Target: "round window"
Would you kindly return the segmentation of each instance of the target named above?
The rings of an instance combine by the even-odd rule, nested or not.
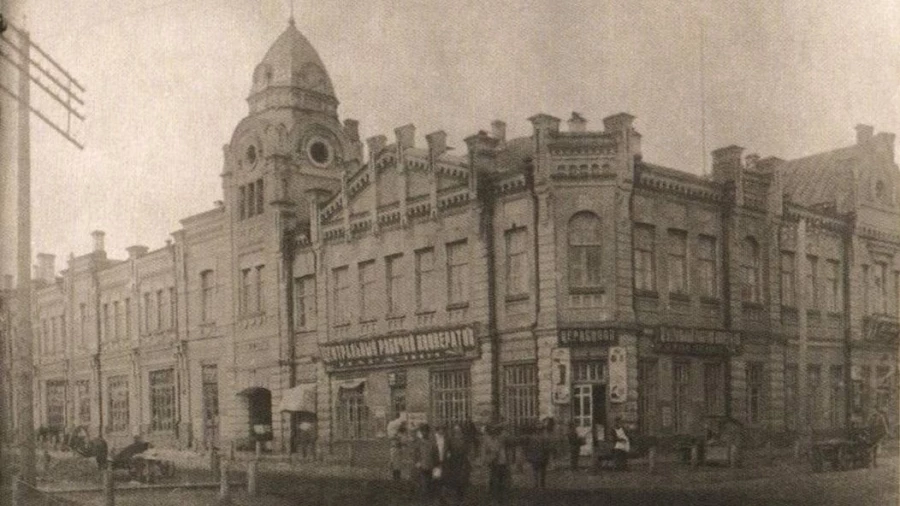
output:
[[[331,156],[330,150],[327,144],[321,140],[315,140],[309,144],[308,153],[311,160],[318,165],[326,165],[330,162]]]

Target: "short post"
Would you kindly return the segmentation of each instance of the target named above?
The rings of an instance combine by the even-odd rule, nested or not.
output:
[[[258,467],[258,461],[255,460],[248,462],[247,483],[247,492],[249,496],[253,497],[257,495],[258,487],[257,479]]]
[[[656,446],[651,446],[649,450],[648,457],[648,462],[649,472],[652,473],[654,472],[656,461]]]
[[[695,444],[691,446],[690,453],[690,461],[691,467],[697,467],[699,464],[699,446]]]
[[[103,473],[103,480],[104,502],[105,506],[115,506],[114,477],[112,462],[110,461]]]

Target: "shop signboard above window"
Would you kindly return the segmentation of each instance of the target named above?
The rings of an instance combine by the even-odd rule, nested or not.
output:
[[[683,328],[664,325],[657,327],[654,344],[654,351],[658,353],[690,354],[703,355],[727,355],[740,353],[741,344],[741,336],[739,332],[713,329]]]
[[[391,335],[321,346],[323,361],[331,368],[345,368],[396,364],[410,362],[458,358],[472,358],[477,356],[478,350],[473,326],[467,326],[426,332]]]
[[[560,346],[595,345],[614,345],[618,343],[618,334],[616,328],[564,328],[559,331],[558,337]]]

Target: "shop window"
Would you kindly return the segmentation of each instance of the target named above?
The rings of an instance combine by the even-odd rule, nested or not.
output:
[[[537,369],[536,364],[517,364],[503,366],[504,394],[504,412],[505,420],[514,427],[533,427],[538,419],[538,398]]]
[[[313,275],[296,278],[294,281],[294,315],[295,329],[311,330],[315,327],[316,306],[315,279]]]
[[[470,373],[468,369],[458,370],[433,371],[430,378],[432,403],[431,423],[435,426],[444,426],[449,427],[455,424],[467,421],[470,417]]]
[[[761,302],[760,285],[760,249],[756,240],[751,237],[746,237],[742,243],[741,252],[741,298],[743,302],[757,303]]]
[[[507,297],[517,298],[528,294],[527,238],[527,230],[524,228],[515,228],[517,229],[508,230],[505,235],[506,255],[506,293]]]
[[[406,371],[396,371],[388,374],[388,382],[390,390],[390,420],[394,420],[402,413],[406,412],[407,408],[406,385]]]
[[[334,318],[335,324],[344,324],[349,323],[351,310],[350,291],[349,268],[345,266],[333,269],[332,273],[333,279],[333,291],[334,303],[332,311]]]
[[[109,406],[108,410],[109,416],[107,427],[107,432],[119,433],[128,431],[129,427],[129,389],[127,375],[110,376],[107,381],[107,393]]]
[[[716,237],[701,235],[698,238],[697,260],[698,278],[698,289],[701,296],[712,298],[718,298],[717,274],[716,263]]]
[[[652,292],[656,290],[655,282],[654,241],[654,229],[653,225],[636,224],[634,230],[634,281],[635,289],[648,292]]]
[[[46,381],[45,387],[46,401],[46,423],[49,428],[54,429],[61,429],[65,427],[66,423],[65,415],[66,395],[66,382],[63,380]]]
[[[805,296],[807,307],[810,309],[815,309],[819,308],[818,272],[818,257],[811,255],[807,255],[807,267],[806,271]]]
[[[385,257],[385,262],[387,313],[390,316],[398,316],[403,314],[405,309],[405,299],[404,301],[402,254]]]
[[[415,285],[416,307],[418,312],[429,312],[435,309],[437,290],[437,274],[435,269],[434,254],[434,248],[427,248],[415,252]]]
[[[219,412],[218,372],[216,364],[208,364],[202,366],[201,370],[203,422],[204,436],[204,441],[207,447],[214,445],[218,438]]]
[[[707,415],[724,415],[725,388],[724,365],[720,362],[710,362],[704,364],[704,400],[705,410]]]
[[[469,250],[467,242],[465,240],[447,244],[447,268],[448,290],[448,305],[463,304],[468,302],[469,295],[468,284],[468,270]]]
[[[748,362],[746,371],[747,391],[747,422],[752,425],[762,424],[765,419],[765,381],[764,364],[760,362]]]
[[[568,227],[569,271],[569,285],[570,291],[577,293],[601,288],[602,221],[596,215],[590,212],[579,212],[570,219]]]
[[[338,397],[337,430],[337,435],[339,439],[360,439],[368,436],[369,420],[369,411],[365,401],[364,383],[352,388],[340,387]]]
[[[639,423],[641,433],[645,435],[655,433],[659,428],[656,410],[659,394],[658,361],[655,359],[641,359],[638,364],[638,375]]]
[[[682,230],[668,230],[668,270],[669,292],[675,294],[688,294],[687,269],[687,233]]]
[[[844,426],[844,414],[845,410],[844,391],[844,386],[843,367],[840,365],[832,365],[830,368],[830,424],[832,428],[840,428]]]
[[[76,400],[77,420],[79,425],[89,425],[91,421],[91,407],[90,384],[90,380],[78,380],[76,383]]]
[[[799,388],[798,369],[796,364],[789,364],[785,366],[784,375],[784,406],[785,422],[787,429],[795,431],[800,429],[797,414],[797,408],[799,396]]]
[[[821,396],[821,366],[814,364],[809,364],[807,368],[806,417],[806,422],[812,429],[818,429],[822,427],[820,408],[821,404],[820,400]]]
[[[174,369],[169,369],[153,371],[149,372],[150,408],[151,419],[150,428],[153,431],[169,431],[175,429],[175,380]]]
[[[782,251],[781,254],[781,306],[796,307],[795,266],[795,256],[793,252]]]
[[[691,428],[692,417],[691,406],[692,401],[691,386],[691,363],[687,361],[675,361],[673,364],[673,416],[675,424],[675,429],[677,433],[687,433]]]
[[[368,321],[375,320],[377,316],[377,299],[378,295],[375,288],[375,264],[374,260],[358,263],[359,293],[359,316],[362,321]]]

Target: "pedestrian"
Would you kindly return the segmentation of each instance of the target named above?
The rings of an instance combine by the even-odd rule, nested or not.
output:
[[[407,427],[405,422],[401,422],[395,432],[390,439],[390,465],[393,480],[400,480],[402,473],[401,471],[403,462],[402,454],[405,443],[405,439],[407,432]]]
[[[442,473],[442,451],[439,447],[446,444],[442,434],[439,446],[437,430],[433,435],[428,424],[422,424],[417,431],[417,437],[413,447],[413,459],[416,471],[418,475],[417,479],[423,504],[430,505],[440,497],[440,480]]]
[[[483,443],[483,455],[484,461],[489,471],[489,494],[491,503],[495,505],[502,505],[506,503],[510,477],[508,443],[504,428],[501,424],[490,424],[486,429],[486,433]]]
[[[579,468],[579,463],[580,453],[584,440],[577,432],[577,426],[575,422],[571,421],[568,428],[567,437],[570,461],[570,468],[574,471]]]
[[[877,406],[873,412],[869,419],[869,430],[872,439],[871,448],[871,467],[877,468],[877,458],[878,448],[881,442],[889,432],[889,422],[882,406]]]
[[[532,429],[526,439],[525,457],[531,466],[536,488],[545,488],[546,484],[546,473],[551,455],[550,431],[552,431],[552,422],[549,418],[540,422],[537,427]]]
[[[615,443],[614,442],[613,454],[615,466],[615,469],[622,471],[627,470],[627,457],[630,450],[630,440],[624,427],[623,421],[622,417],[616,417],[613,434]]]
[[[450,498],[452,504],[462,504],[470,479],[471,472],[470,451],[470,444],[461,424],[455,424],[448,439],[447,450],[445,454],[444,475],[442,481],[442,489]]]
[[[108,449],[108,444],[102,436],[103,435],[99,435],[91,444],[91,452],[95,458],[98,468],[101,472],[106,468],[108,457],[109,447]]]

